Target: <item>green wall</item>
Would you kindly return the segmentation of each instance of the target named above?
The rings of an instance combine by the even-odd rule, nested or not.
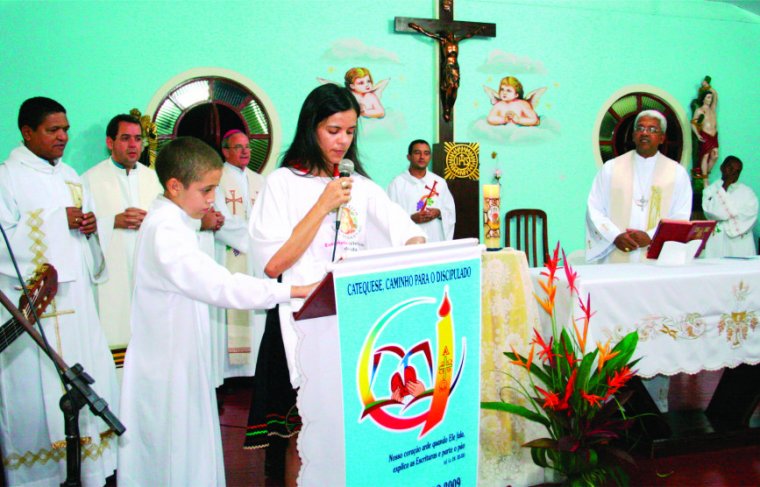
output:
[[[288,145],[302,99],[317,84],[316,77],[340,80],[347,69],[360,64],[370,68],[376,81],[391,78],[382,98],[387,114],[385,120],[363,120],[360,147],[371,176],[384,186],[406,166],[405,149],[412,138],[435,139],[437,110],[435,42],[419,35],[393,33],[393,17],[435,17],[436,0],[386,0],[363,4],[341,0],[260,0],[253,2],[210,1],[158,2],[66,1],[32,2],[0,1],[0,71],[5,86],[0,107],[0,155],[4,156],[21,140],[15,123],[19,104],[29,96],[46,95],[65,104],[73,128],[65,159],[81,172],[105,157],[104,127],[112,115],[136,107],[145,110],[159,88],[175,75],[199,66],[231,69],[254,81],[273,103],[282,128],[281,144]],[[550,241],[561,240],[568,251],[583,247],[585,199],[597,167],[592,138],[599,111],[613,94],[627,85],[646,84],[667,92],[687,110],[701,77],[709,73],[719,94],[719,123],[721,155],[736,154],[746,162],[742,180],[760,194],[760,161],[757,156],[760,88],[760,18],[728,4],[698,0],[642,1],[605,0],[547,1],[455,0],[456,19],[497,23],[497,38],[465,40],[460,45],[461,86],[456,107],[456,140],[481,143],[481,182],[492,183],[495,151],[503,173],[503,211],[517,207],[541,207],[550,215]],[[509,73],[518,77],[527,91],[547,86],[537,111],[545,122],[539,141],[502,142],[477,130],[476,124],[491,107],[482,85],[497,89],[499,79]],[[543,72],[488,68],[486,60],[497,49],[543,65]],[[367,50],[356,57],[334,48],[335,42],[357,38]]]

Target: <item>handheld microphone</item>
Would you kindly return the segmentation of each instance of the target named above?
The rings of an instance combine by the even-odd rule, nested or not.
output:
[[[340,177],[349,177],[353,174],[355,167],[354,162],[349,159],[342,159],[338,165],[338,172]],[[340,225],[343,205],[340,205],[337,210],[335,224],[335,233],[332,257],[332,261],[334,261],[337,247],[337,241]]]
[[[338,165],[338,172],[341,177],[350,177],[353,173],[355,169],[354,162],[349,159],[342,159]]]

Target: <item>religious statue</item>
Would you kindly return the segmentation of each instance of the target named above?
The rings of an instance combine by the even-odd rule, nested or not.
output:
[[[141,155],[139,161],[143,164],[150,167],[154,167],[155,159],[157,155],[157,151],[158,137],[156,124],[151,121],[150,115],[142,115],[139,109],[134,108],[130,110],[130,115],[140,120],[142,132],[143,146]]]
[[[541,96],[548,88],[542,87],[532,91],[525,98],[523,87],[518,79],[508,75],[501,80],[498,92],[487,86],[483,86],[493,106],[487,117],[487,122],[491,125],[503,125],[512,124],[526,126],[536,126],[540,124],[540,119],[535,110]]]
[[[696,99],[692,102],[693,116],[691,122],[691,129],[698,143],[698,151],[694,166],[699,168],[701,177],[707,179],[718,158],[718,147],[717,106],[718,96],[717,92],[710,84],[711,78],[707,75],[702,82]]]
[[[450,31],[439,33],[428,31],[418,24],[409,22],[408,26],[418,32],[436,40],[439,42],[440,53],[439,68],[440,72],[439,79],[440,86],[439,87],[441,102],[443,110],[443,119],[448,123],[451,119],[451,113],[455,103],[460,80],[460,74],[458,62],[458,45],[460,41],[470,38],[486,28],[483,26],[479,26],[475,29],[461,36],[457,36],[454,32]]]

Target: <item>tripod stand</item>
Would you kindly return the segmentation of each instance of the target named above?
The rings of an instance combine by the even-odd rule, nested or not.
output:
[[[67,459],[67,477],[62,485],[66,487],[77,487],[81,485],[81,446],[79,430],[79,412],[84,405],[88,405],[93,414],[100,417],[117,435],[123,434],[126,430],[117,417],[112,414],[106,401],[100,397],[89,385],[95,382],[84,370],[80,364],[69,367],[55,351],[48,347],[43,339],[26,318],[1,290],[0,293],[0,303],[24,329],[61,372],[61,378],[66,391],[59,404],[64,415]]]

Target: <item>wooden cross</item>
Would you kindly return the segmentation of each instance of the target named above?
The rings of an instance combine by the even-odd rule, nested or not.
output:
[[[425,185],[425,189],[429,190],[429,193],[424,198],[424,202],[420,211],[424,211],[426,209],[428,201],[435,196],[439,195],[438,191],[436,190],[437,182],[439,182],[434,180],[433,183],[432,188]]]
[[[395,17],[395,32],[417,32],[434,39],[439,42],[439,88],[441,107],[438,126],[438,133],[439,143],[454,141],[453,129],[454,125],[454,119],[453,110],[460,81],[460,74],[458,60],[459,51],[458,46],[459,42],[474,36],[495,37],[496,33],[496,26],[492,23],[466,22],[453,20],[454,14],[454,0],[439,0],[439,13],[440,19],[430,19]]]
[[[240,203],[242,206],[243,200],[242,196],[235,198],[235,196],[236,190],[232,189],[230,191],[232,197],[230,198],[225,197],[225,203],[232,203],[232,214],[236,216],[236,203]]]

